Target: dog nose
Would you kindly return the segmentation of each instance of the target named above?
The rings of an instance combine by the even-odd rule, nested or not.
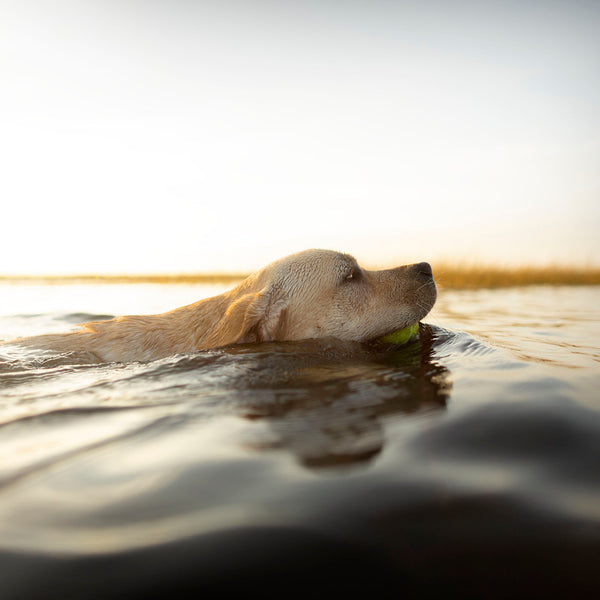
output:
[[[416,263],[416,264],[412,265],[412,270],[416,272],[418,275],[422,275],[424,277],[432,278],[433,276],[431,265],[427,262]]]

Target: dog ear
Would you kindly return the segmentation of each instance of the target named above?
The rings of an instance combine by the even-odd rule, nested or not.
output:
[[[266,288],[258,292],[245,294],[233,302],[227,309],[208,339],[209,345],[222,346],[237,343],[267,341],[281,339],[285,329],[287,310],[286,311],[287,301],[283,298],[275,299],[272,289]]]
[[[254,328],[249,331],[250,336],[255,336],[255,340],[249,339],[246,341],[281,341],[285,339],[285,334],[287,327],[287,310],[288,302],[286,297],[273,298],[272,293],[263,315],[258,320]]]

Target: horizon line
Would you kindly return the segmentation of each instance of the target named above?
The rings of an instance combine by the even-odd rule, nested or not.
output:
[[[507,266],[476,264],[452,264],[441,262],[434,266],[434,275],[436,282],[440,287],[461,289],[470,288],[499,287],[510,287],[526,285],[600,285],[600,266],[569,266],[565,265],[529,266]],[[244,279],[251,273],[233,272],[184,273],[142,273],[118,274],[114,273],[46,274],[0,274],[0,283],[9,284],[32,284],[52,285],[85,284],[163,284],[167,285],[188,284],[235,283]]]

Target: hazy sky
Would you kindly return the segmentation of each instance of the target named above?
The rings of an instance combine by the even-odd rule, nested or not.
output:
[[[600,2],[572,0],[509,1],[278,0],[142,0],[0,1],[0,202],[0,273],[246,271],[287,253],[309,247],[335,248],[353,253],[366,265],[390,265],[417,260],[470,260],[509,263],[600,262]]]

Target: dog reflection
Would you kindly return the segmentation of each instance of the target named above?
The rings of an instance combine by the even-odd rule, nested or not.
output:
[[[257,450],[284,449],[293,453],[302,465],[312,468],[340,468],[346,466],[367,466],[382,450],[385,444],[385,423],[386,419],[420,415],[445,409],[450,392],[449,371],[432,359],[432,329],[424,324],[421,328],[421,339],[396,351],[371,350],[354,353],[340,344],[323,352],[312,353],[304,343],[304,352],[294,345],[295,360],[291,369],[289,360],[277,360],[281,357],[274,353],[274,362],[257,377],[248,400],[243,403],[243,416],[257,421],[259,434],[244,444]]]

